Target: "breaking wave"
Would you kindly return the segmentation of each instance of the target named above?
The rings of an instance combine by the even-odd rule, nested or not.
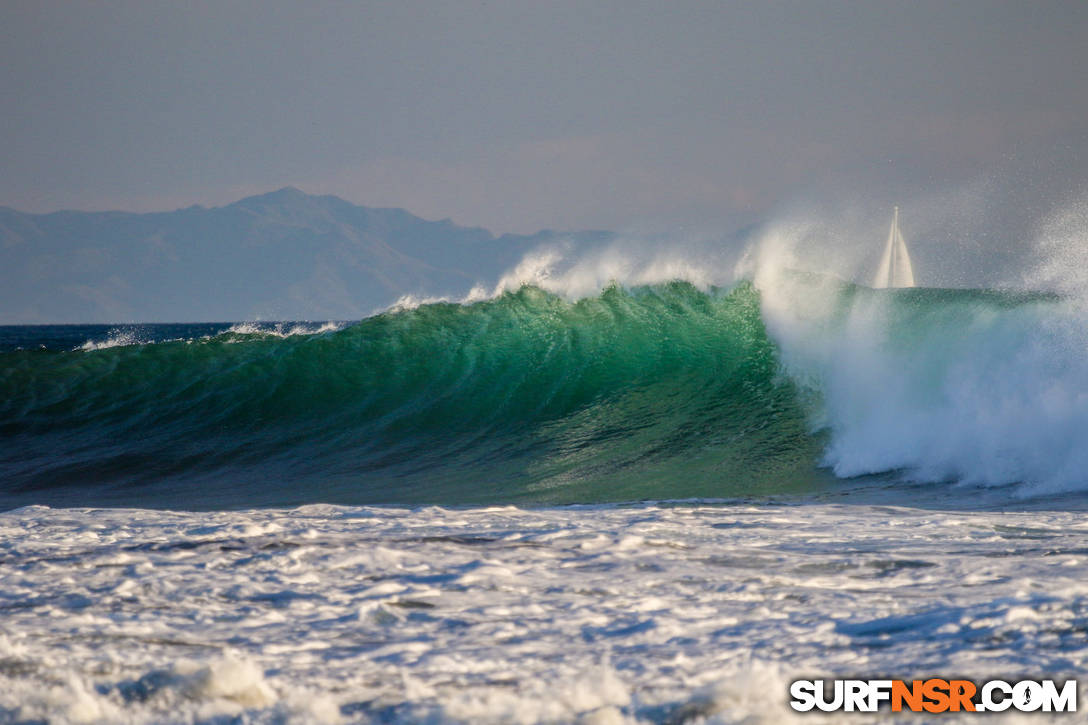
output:
[[[231,326],[206,335],[150,342],[123,333],[73,350],[15,350],[0,354],[0,483],[5,503],[122,503],[138,493],[141,505],[211,508],[310,502],[556,503],[767,495],[812,490],[823,466],[842,478],[882,473],[900,480],[1012,486],[1013,497],[1044,495],[1088,488],[1088,342],[1078,304],[1058,296],[981,290],[873,290],[814,275],[760,272],[728,289],[677,281],[628,287],[612,284],[598,294],[572,299],[532,285],[508,289],[482,301],[401,307],[350,325]]]

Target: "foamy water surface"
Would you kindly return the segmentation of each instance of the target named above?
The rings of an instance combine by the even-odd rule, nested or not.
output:
[[[788,682],[796,676],[1075,677],[1088,666],[1088,520],[1076,513],[939,512],[854,505],[684,505],[460,509],[308,506],[291,510],[195,513],[29,507],[0,515],[0,722],[138,722],[775,723],[789,721]],[[810,712],[797,721],[822,722]]]

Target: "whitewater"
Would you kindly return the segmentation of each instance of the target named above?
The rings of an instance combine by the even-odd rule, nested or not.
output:
[[[686,504],[544,508],[330,507],[211,513],[25,508],[0,516],[4,550],[0,566],[0,717],[8,721],[95,722],[775,723],[795,721],[787,705],[788,682],[797,677],[859,676],[1076,677],[1088,666],[1088,521],[1072,513],[930,512],[906,508],[827,505],[714,505]],[[844,718],[852,722],[888,722],[887,714]],[[835,721],[805,712],[796,722]]]
[[[773,723],[789,721],[788,684],[794,677],[1076,677],[1088,663],[1088,325],[1088,310],[1075,284],[1008,289],[869,289],[807,264],[781,235],[769,234],[723,276],[713,260],[612,247],[573,260],[563,248],[533,253],[497,285],[456,300],[411,299],[357,322],[0,328],[0,569],[0,722],[396,722]]]

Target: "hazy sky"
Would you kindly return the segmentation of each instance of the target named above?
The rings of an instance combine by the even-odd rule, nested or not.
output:
[[[429,218],[448,217],[500,231],[666,224],[739,225],[793,199],[832,193],[888,201],[911,191],[951,188],[1011,172],[1044,187],[1062,189],[1084,184],[1088,143],[1088,2],[656,2],[183,2],[5,2],[0,5],[0,204],[34,212],[65,208],[146,210],[217,204],[289,184],[373,206],[400,206]]]

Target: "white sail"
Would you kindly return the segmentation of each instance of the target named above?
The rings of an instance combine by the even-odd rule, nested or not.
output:
[[[884,249],[873,284],[873,288],[883,288],[888,287],[891,279],[891,267],[893,254],[895,250],[895,229],[893,225]]]
[[[873,284],[873,288],[904,287],[915,287],[912,264],[906,245],[898,226],[898,207],[895,207],[893,219],[887,240]]]
[[[914,287],[915,284],[911,260],[901,233],[896,227],[897,241],[895,258],[896,262],[894,270],[895,274],[892,280],[894,287]]]

